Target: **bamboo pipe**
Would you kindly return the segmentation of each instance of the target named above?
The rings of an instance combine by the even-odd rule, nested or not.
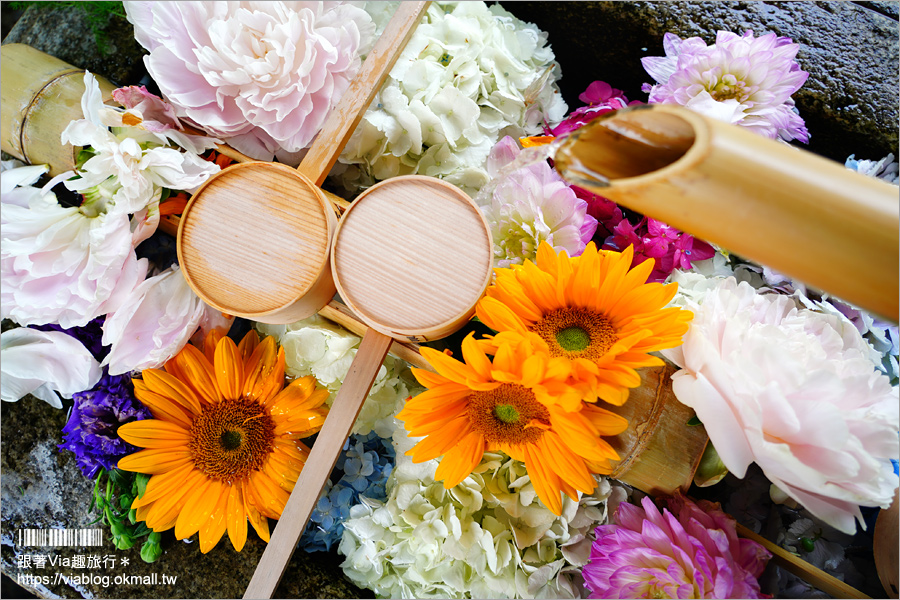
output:
[[[554,157],[557,171],[569,182],[592,190],[614,201],[780,271],[896,322],[898,318],[898,235],[900,212],[897,186],[851,171],[838,163],[674,105],[658,104],[623,109],[604,115],[561,142]]]

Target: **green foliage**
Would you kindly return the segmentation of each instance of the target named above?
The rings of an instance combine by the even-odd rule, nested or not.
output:
[[[10,7],[14,10],[24,10],[33,6],[42,10],[58,10],[64,8],[77,8],[84,13],[86,21],[92,32],[99,51],[103,54],[109,54],[106,35],[104,29],[113,15],[124,19],[126,16],[122,2],[110,1],[15,1],[10,3]]]
[[[136,474],[115,469],[108,471],[102,469],[96,477],[90,510],[96,510],[100,515],[95,522],[105,523],[109,528],[112,535],[112,540],[117,549],[126,550],[134,546],[143,536],[148,538],[142,542],[140,553],[144,562],[154,562],[162,555],[161,535],[150,530],[145,523],[136,521],[135,510],[131,508],[133,501],[143,495],[150,477],[143,474]]]

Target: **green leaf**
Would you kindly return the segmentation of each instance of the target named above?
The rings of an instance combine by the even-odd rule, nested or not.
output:
[[[690,426],[695,426],[702,425],[702,423],[696,415],[694,415],[687,421],[687,425]]]
[[[146,490],[147,483],[149,482],[151,476],[146,474],[137,473],[135,477],[135,481],[137,485],[137,498],[142,498]]]
[[[727,469],[719,456],[712,443],[708,443],[701,459],[697,470],[694,476],[694,483],[699,487],[709,487],[721,481],[728,473]]]

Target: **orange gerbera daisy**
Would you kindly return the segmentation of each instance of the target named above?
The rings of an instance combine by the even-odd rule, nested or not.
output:
[[[577,490],[590,494],[596,485],[591,473],[610,473],[610,460],[619,460],[619,455],[599,436],[620,434],[628,426],[625,419],[599,407],[578,401],[579,392],[566,384],[568,369],[566,361],[534,351],[533,340],[525,337],[514,344],[502,344],[491,361],[484,351],[486,345],[469,334],[462,343],[463,363],[432,349],[422,347],[421,352],[438,373],[412,368],[415,378],[429,390],[409,399],[399,415],[412,437],[426,436],[407,453],[417,463],[443,456],[434,477],[448,489],[456,485],[472,472],[487,451],[500,451],[524,463],[538,496],[556,514],[562,514],[560,491],[577,500]],[[570,396],[581,406],[580,410],[564,411],[559,401]]]
[[[530,332],[542,339],[541,349],[553,357],[562,357],[571,361],[572,384],[580,389],[584,400],[595,402],[598,397],[615,405],[622,405],[628,398],[628,389],[641,385],[636,368],[663,364],[662,360],[646,353],[680,345],[693,313],[676,307],[663,308],[677,292],[677,284],[645,283],[653,267],[653,260],[648,260],[630,270],[633,254],[631,246],[622,252],[598,251],[591,242],[580,257],[571,258],[563,252],[557,253],[544,241],[538,249],[537,261],[496,270],[496,280],[476,306],[476,314],[481,321],[500,333],[492,338],[495,346]],[[578,404],[569,402],[566,406],[568,410],[577,410]]]
[[[316,380],[310,376],[299,379],[284,387],[285,352],[268,336],[261,343],[256,333],[251,330],[238,345],[217,333],[206,337],[205,354],[189,344],[165,365],[165,370],[147,369],[134,382],[136,397],[148,407],[155,418],[122,425],[117,433],[126,441],[144,449],[119,460],[118,468],[152,475],[142,496],[132,503],[138,518],[155,532],[175,528],[175,536],[181,540],[199,532],[200,548],[204,554],[213,548],[227,530],[234,548],[240,552],[247,539],[247,519],[266,542],[270,539],[267,518],[279,518],[310,451],[299,439],[320,430],[328,410],[322,405],[329,395],[326,389],[316,389]]]

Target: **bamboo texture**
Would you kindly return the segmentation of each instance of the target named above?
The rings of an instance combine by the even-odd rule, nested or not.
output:
[[[896,490],[893,504],[887,509],[880,511],[875,524],[873,543],[873,552],[878,575],[888,598],[898,598],[898,586],[900,586],[900,578],[897,573],[900,568],[900,546],[898,546],[898,527],[900,527],[900,519],[897,514],[900,510],[900,490]]]
[[[61,144],[61,134],[71,121],[84,118],[81,106],[81,98],[85,91],[83,70],[24,44],[13,43],[0,46],[0,67],[3,84],[0,89],[0,136],[3,151],[30,164],[48,164],[50,177],[72,170],[81,147]],[[113,85],[102,77],[96,76],[104,102],[112,100]]]
[[[865,599],[870,597],[853,587],[821,570],[761,536],[737,522],[736,526],[738,535],[759,543],[772,553],[772,561],[785,570],[797,576],[824,592],[836,598],[844,598]]]
[[[556,168],[564,178],[619,203],[789,275],[896,322],[898,318],[898,295],[900,205],[896,186],[846,169],[844,165],[674,105],[657,104],[610,112],[566,139],[555,153]]]

